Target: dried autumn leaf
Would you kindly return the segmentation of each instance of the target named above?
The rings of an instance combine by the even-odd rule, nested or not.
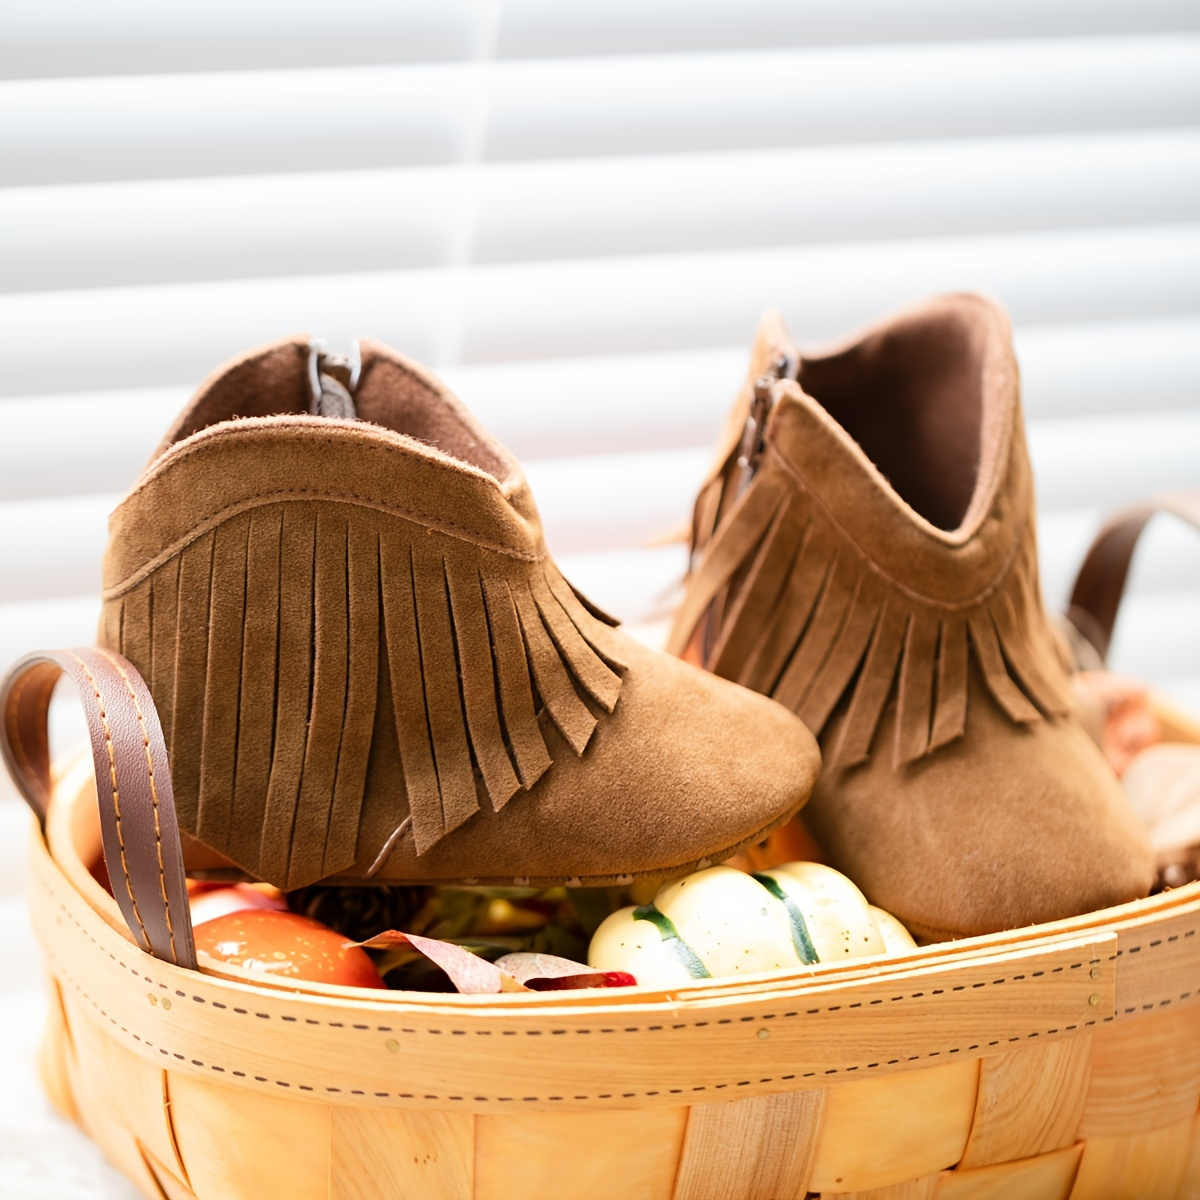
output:
[[[408,947],[423,955],[444,971],[459,992],[465,994],[481,994],[507,992],[524,992],[530,990],[504,970],[460,946],[451,943],[394,930],[382,933],[366,941],[354,944],[367,949],[390,950]]]
[[[532,990],[559,990],[583,988],[636,986],[636,980],[630,973],[618,971],[598,971],[591,967],[554,955],[532,952],[518,952],[502,956],[495,965],[508,973],[519,983]]]

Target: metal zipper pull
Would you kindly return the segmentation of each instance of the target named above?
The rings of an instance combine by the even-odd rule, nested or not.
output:
[[[794,356],[781,352],[772,361],[768,370],[755,379],[749,412],[739,447],[736,463],[738,470],[736,494],[740,495],[749,484],[756,472],[765,447],[764,437],[766,424],[774,404],[773,391],[775,384],[785,378],[794,378],[797,361]]]
[[[311,392],[309,411],[312,415],[350,420],[358,419],[353,396],[361,370],[361,357],[357,341],[349,355],[327,353],[323,340],[314,339],[310,344],[308,370]]]

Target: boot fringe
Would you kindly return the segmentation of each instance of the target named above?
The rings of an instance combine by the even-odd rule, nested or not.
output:
[[[844,767],[867,760],[886,704],[894,697],[898,708],[893,756],[897,765],[913,762],[961,737],[966,730],[969,658],[973,658],[998,706],[1013,723],[1031,723],[1071,711],[1066,672],[1051,671],[1040,664],[1059,660],[1042,614],[1032,520],[1023,531],[1015,556],[985,597],[967,607],[953,608],[916,597],[883,575],[836,530],[820,504],[768,462],[720,519],[714,494],[726,486],[722,475],[713,479],[697,501],[696,520],[701,546],[668,648],[680,655],[692,647],[702,664],[716,673],[771,696],[795,711],[818,736],[838,709],[846,715],[829,759]]]
[[[299,501],[255,506],[200,536],[102,608],[100,643],[119,650],[146,676],[162,714],[181,827],[254,876],[290,890],[342,872],[385,845],[375,827],[397,830],[409,819],[417,853],[424,853],[478,812],[483,797],[497,810],[535,783],[553,764],[547,716],[576,755],[582,755],[601,716],[617,705],[624,671],[606,620],[571,588],[548,557],[535,561],[511,558],[354,505]],[[363,800],[370,763],[379,755],[399,760],[404,789],[387,812],[365,822]]]

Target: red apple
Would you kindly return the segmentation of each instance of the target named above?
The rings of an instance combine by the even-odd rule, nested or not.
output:
[[[290,912],[258,908],[226,913],[195,927],[196,948],[214,959],[250,970],[314,982],[380,989],[386,987],[369,955],[363,950],[349,943],[345,936],[309,918]]]

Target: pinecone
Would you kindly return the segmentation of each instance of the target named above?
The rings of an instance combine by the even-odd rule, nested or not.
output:
[[[408,930],[414,916],[425,904],[434,889],[427,887],[367,887],[314,885],[287,893],[288,906],[291,910],[316,920],[355,941],[365,941],[385,930]]]
[[[1181,847],[1166,852],[1160,851],[1158,857],[1158,870],[1156,882],[1151,894],[1157,894],[1164,891],[1183,886],[1200,878],[1200,845]]]

